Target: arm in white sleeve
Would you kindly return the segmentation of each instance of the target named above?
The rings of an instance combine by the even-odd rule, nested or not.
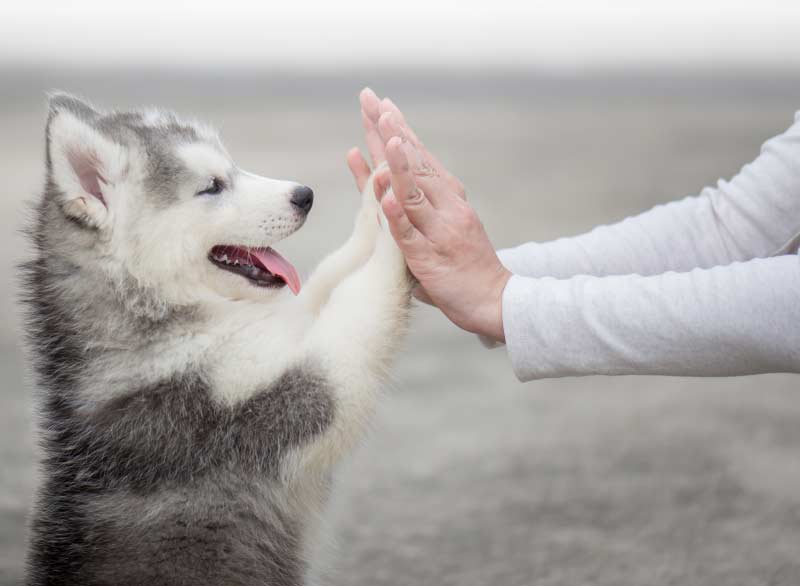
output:
[[[783,134],[765,142],[756,161],[744,167],[730,182],[720,180],[715,188],[707,188],[698,196],[655,207],[651,210],[613,225],[599,227],[584,235],[542,243],[530,243],[498,252],[502,263],[517,275],[535,277],[548,276],[566,278],[580,274],[603,276],[629,274],[652,275],[667,271],[686,271],[797,251],[800,234],[800,112],[793,125]]]
[[[682,273],[669,273],[646,277],[635,275],[599,277],[578,276],[567,279],[512,277],[503,294],[503,319],[507,348],[515,372],[520,380],[577,375],[653,374],[699,376],[739,375],[772,372],[800,372],[800,257],[792,254]]]

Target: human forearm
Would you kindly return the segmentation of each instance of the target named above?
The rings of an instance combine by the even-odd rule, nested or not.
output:
[[[612,225],[600,226],[585,234],[542,243],[530,242],[514,248],[498,251],[498,255],[509,270],[521,276],[567,278],[577,275],[601,276],[631,274],[652,275],[668,271],[686,271],[695,268],[705,268],[742,259],[732,258],[719,236],[709,201],[695,197],[655,207],[647,212]]]
[[[800,259],[796,256],[784,256],[710,269],[645,277],[635,275],[604,277],[580,276],[565,280],[513,277],[506,287],[503,298],[503,317],[506,341],[516,374],[521,380],[576,375],[605,374],[653,374],[699,376],[738,375],[781,371],[800,372]]]

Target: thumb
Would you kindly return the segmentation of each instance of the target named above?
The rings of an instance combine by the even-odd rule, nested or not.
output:
[[[373,180],[373,187],[376,198],[380,201],[391,186],[391,175],[389,169],[385,168],[376,174]]]
[[[363,192],[371,172],[369,166],[360,151],[357,147],[354,147],[348,151],[346,158],[348,166],[354,178],[359,192]]]

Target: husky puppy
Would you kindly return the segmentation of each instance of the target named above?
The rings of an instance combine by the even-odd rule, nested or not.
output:
[[[43,456],[41,482],[32,518],[28,565],[28,585],[134,586],[227,585],[297,585],[305,582],[311,536],[326,499],[331,468],[360,437],[407,321],[410,282],[403,258],[380,217],[380,206],[368,187],[349,241],[323,261],[302,289],[295,268],[271,247],[303,226],[314,197],[310,189],[295,183],[261,177],[237,168],[211,128],[161,112],[101,112],[71,95],[52,95],[46,129],[46,183],[30,232],[36,256],[23,266],[31,350],[38,377]]]

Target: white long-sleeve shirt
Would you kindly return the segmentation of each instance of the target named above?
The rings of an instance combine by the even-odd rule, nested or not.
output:
[[[503,293],[503,323],[508,352],[516,375],[522,380],[573,375],[608,374],[651,374],[703,376],[738,375],[771,372],[800,372],[800,161],[800,111],[787,132],[764,143],[759,157],[729,182],[720,180],[715,188],[708,187],[698,196],[663,205],[613,225],[599,227],[586,234],[545,243],[530,243],[498,252],[501,262],[514,273]]]

